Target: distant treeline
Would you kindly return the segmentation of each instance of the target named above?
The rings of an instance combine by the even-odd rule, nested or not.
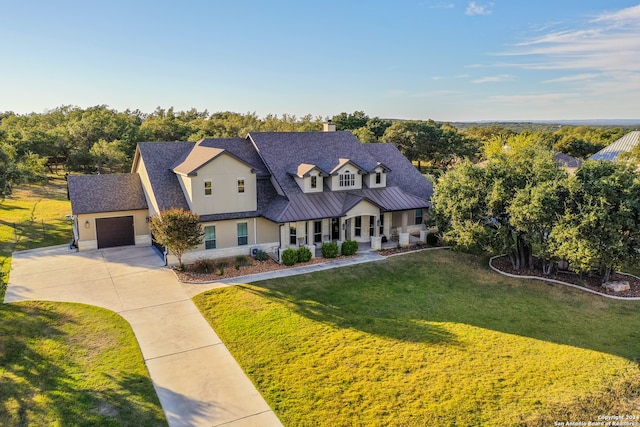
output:
[[[514,123],[464,125],[464,130],[448,123],[438,123],[431,120],[394,120],[370,117],[362,111],[348,113],[342,112],[331,117],[280,115],[258,116],[254,113],[212,112],[191,109],[187,111],[158,108],[150,114],[136,110],[117,111],[104,105],[85,108],[62,106],[44,113],[18,114],[10,112],[0,113],[0,163],[0,178],[11,184],[27,178],[34,179],[47,173],[61,170],[89,173],[124,172],[129,170],[137,142],[145,141],[197,141],[203,138],[246,137],[248,132],[265,131],[319,131],[326,120],[331,119],[337,129],[351,131],[362,143],[381,142],[393,142],[411,159],[432,168],[447,168],[462,158],[479,159],[483,143],[494,138],[507,138],[515,133],[532,132],[543,146],[580,158],[585,158],[623,135],[626,129],[619,127],[598,128],[585,126],[551,126],[525,122],[521,128],[514,129]],[[6,189],[0,189],[0,195],[7,194]]]

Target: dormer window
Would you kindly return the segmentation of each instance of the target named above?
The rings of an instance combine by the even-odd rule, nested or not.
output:
[[[355,173],[352,172],[348,170],[345,170],[339,177],[339,186],[342,187],[351,187],[355,186]]]
[[[376,172],[375,177],[375,183],[377,184],[381,184],[382,180],[382,173],[380,172]]]
[[[310,185],[312,189],[316,189],[317,187],[317,176],[314,175],[310,177]]]

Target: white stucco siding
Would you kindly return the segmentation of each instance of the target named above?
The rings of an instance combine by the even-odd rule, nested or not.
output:
[[[257,190],[256,177],[249,166],[226,154],[222,154],[198,170],[196,176],[180,176],[182,186],[190,200],[190,206],[192,211],[200,215],[252,211],[257,210]],[[205,195],[205,181],[211,181],[212,195]],[[244,192],[239,192],[239,179],[244,181]]]

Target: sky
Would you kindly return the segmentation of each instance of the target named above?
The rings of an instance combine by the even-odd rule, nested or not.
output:
[[[116,110],[137,109],[150,113],[158,107],[182,110],[253,112],[262,117],[268,114],[329,117],[342,112],[363,111],[371,117],[449,121],[640,119],[640,0],[506,0],[482,1],[430,0],[359,1],[189,0],[179,1],[151,0],[60,0],[0,0],[0,111],[12,111],[20,114],[39,113],[64,105],[87,107],[104,104]]]

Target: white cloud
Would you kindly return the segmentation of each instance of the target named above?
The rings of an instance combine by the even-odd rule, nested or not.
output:
[[[488,15],[492,13],[492,11],[488,8],[493,6],[494,4],[495,3],[490,3],[486,5],[475,4],[477,3],[475,2],[470,2],[468,5],[465,13],[470,16],[479,15]]]
[[[449,2],[439,2],[439,3],[428,6],[429,8],[434,9],[451,9],[455,7],[455,6],[453,3]]]
[[[487,76],[474,80],[472,80],[472,83],[480,84],[485,83],[497,83],[502,82],[509,81],[513,80],[513,76],[506,74],[500,74],[502,75],[491,76]]]
[[[580,74],[568,76],[542,81],[542,83],[562,83],[578,81],[591,80],[601,75],[600,74],[592,73],[583,73],[585,74]]]
[[[602,72],[627,71],[640,72],[640,5],[615,12],[605,13],[583,24],[581,28],[574,28],[563,31],[551,32],[522,42],[516,45],[513,50],[501,53],[500,55],[527,58],[527,60],[515,65],[522,68],[533,69],[583,70],[590,72]]]

